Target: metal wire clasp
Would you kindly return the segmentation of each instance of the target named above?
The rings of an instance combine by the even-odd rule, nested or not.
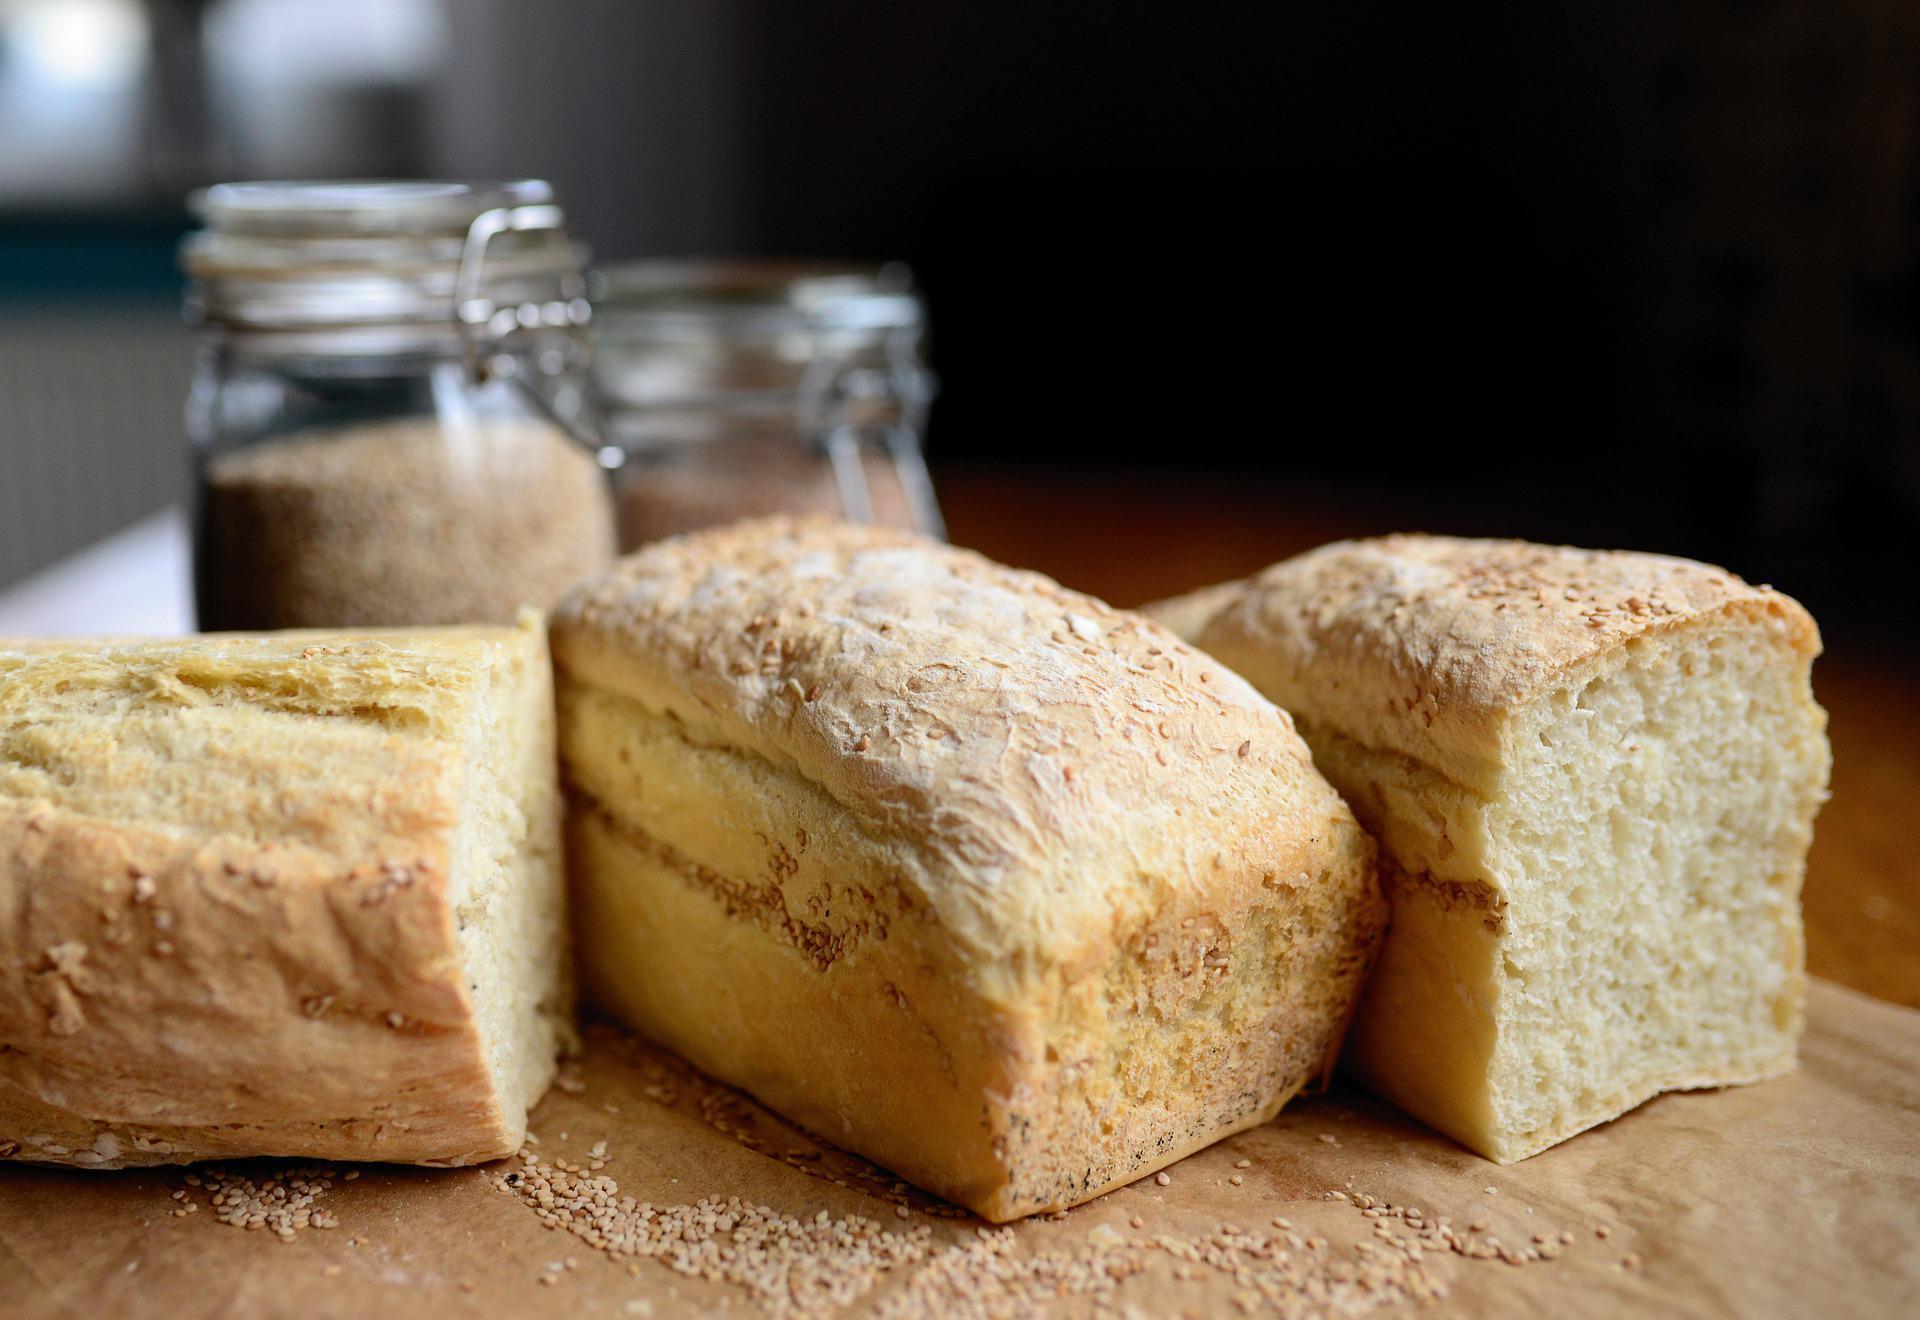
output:
[[[491,349],[517,330],[547,327],[577,335],[590,319],[585,277],[563,227],[563,210],[549,203],[489,209],[476,216],[468,228],[456,277],[455,311],[465,365],[476,384],[489,378]],[[485,294],[487,257],[494,240],[507,233],[545,232],[554,254],[553,268],[558,278],[558,296],[550,300],[500,304]]]

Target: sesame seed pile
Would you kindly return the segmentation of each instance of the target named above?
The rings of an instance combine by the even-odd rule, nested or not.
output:
[[[284,1242],[292,1242],[304,1228],[329,1229],[338,1227],[338,1219],[318,1205],[319,1198],[335,1186],[336,1172],[328,1166],[295,1166],[264,1176],[258,1181],[245,1173],[209,1166],[184,1176],[186,1186],[206,1192],[217,1222],[249,1230],[266,1230]],[[179,1189],[171,1195],[182,1205],[172,1212],[177,1217],[197,1212],[199,1206],[188,1189]],[[345,1173],[344,1181],[358,1178],[358,1171]]]
[[[1431,1302],[1447,1296],[1447,1286],[1430,1267],[1428,1259],[1448,1255],[1520,1265],[1554,1258],[1572,1237],[1535,1235],[1536,1247],[1502,1248],[1496,1239],[1458,1233],[1447,1219],[1357,1193],[1329,1192],[1326,1199],[1351,1204],[1372,1222],[1371,1236],[1342,1249],[1325,1237],[1297,1230],[1286,1217],[1274,1217],[1272,1232],[1225,1223],[1198,1234],[1148,1234],[1130,1239],[1108,1224],[1089,1231],[1085,1249],[1016,1255],[1013,1229],[977,1229],[977,1242],[943,1250],[878,1308],[890,1320],[934,1314],[966,1318],[1026,1314],[1062,1298],[1086,1298],[1098,1309],[1114,1305],[1122,1282],[1153,1269],[1157,1259],[1171,1262],[1172,1279],[1186,1284],[1212,1279],[1232,1285],[1231,1301],[1239,1310],[1299,1317],[1327,1315],[1360,1316],[1390,1304]]]
[[[704,1198],[690,1205],[654,1205],[621,1195],[616,1180],[560,1159],[547,1164],[522,1150],[520,1169],[495,1176],[493,1184],[529,1205],[549,1228],[563,1229],[611,1256],[654,1260],[683,1275],[743,1287],[771,1315],[828,1315],[865,1295],[884,1274],[924,1261],[931,1249],[932,1228],[924,1224],[894,1231],[865,1216],[833,1216],[824,1209],[805,1219],[733,1198]],[[542,1283],[556,1281],[558,1270],[541,1275]]]
[[[1010,1227],[993,1230],[980,1227],[974,1241],[942,1249],[929,1264],[879,1304],[877,1314],[884,1320],[902,1320],[934,1314],[968,1318],[1027,1313],[1047,1303],[1068,1299],[1088,1299],[1098,1310],[1112,1305],[1122,1281],[1146,1271],[1151,1253],[1146,1242],[1123,1243],[1115,1231],[1089,1233],[1087,1250],[1080,1252],[1057,1251],[1018,1255],[1016,1234]]]
[[[639,1260],[654,1260],[685,1276],[744,1288],[763,1310],[779,1316],[830,1315],[877,1292],[876,1314],[891,1320],[929,1316],[982,1317],[1020,1315],[1072,1298],[1101,1311],[1120,1305],[1122,1284],[1142,1274],[1179,1285],[1228,1285],[1236,1308],[1291,1317],[1365,1315],[1385,1305],[1438,1301],[1449,1289],[1433,1264],[1445,1258],[1520,1266],[1555,1260],[1575,1242],[1572,1232],[1533,1232],[1531,1243],[1505,1244],[1478,1218],[1462,1230],[1446,1217],[1351,1190],[1328,1190],[1324,1202],[1353,1211],[1360,1224],[1323,1225],[1333,1238],[1276,1215],[1268,1227],[1248,1229],[1226,1221],[1198,1233],[1153,1232],[1134,1214],[1131,1235],[1109,1223],[1096,1224],[1074,1246],[1025,1250],[1014,1227],[939,1230],[898,1204],[894,1213],[919,1221],[892,1231],[870,1218],[819,1211],[802,1217],[734,1198],[705,1197],[691,1204],[653,1204],[622,1194],[617,1180],[602,1172],[612,1157],[598,1141],[586,1167],[521,1151],[519,1168],[494,1176],[493,1185],[528,1205],[548,1228],[565,1231],[641,1272]],[[541,1273],[541,1283],[558,1284],[570,1262]],[[1065,1223],[1072,1214],[1059,1211],[1032,1222]]]
[[[1167,1171],[1075,1210],[1042,1215],[1009,1227],[990,1227],[769,1112],[753,1099],[616,1030],[590,1027],[590,1047],[615,1051],[637,1074],[646,1100],[698,1118],[720,1135],[798,1171],[882,1203],[874,1217],[817,1210],[797,1214],[716,1194],[685,1204],[649,1203],[623,1193],[608,1169],[616,1158],[605,1139],[595,1140],[579,1162],[539,1154],[540,1140],[531,1133],[515,1168],[493,1175],[492,1184],[534,1210],[542,1223],[626,1262],[630,1274],[643,1279],[652,1260],[686,1277],[742,1288],[756,1308],[780,1316],[832,1315],[856,1303],[889,1319],[1029,1315],[1069,1302],[1074,1312],[1132,1311],[1128,1282],[1205,1310],[1223,1305],[1289,1317],[1365,1315],[1388,1305],[1421,1305],[1447,1296],[1454,1270],[1489,1264],[1527,1268],[1577,1250],[1575,1234],[1531,1223],[1516,1234],[1505,1225],[1532,1208],[1510,1203],[1499,1212],[1504,1240],[1479,1213],[1467,1222],[1354,1189],[1351,1181],[1301,1205],[1251,1228],[1225,1221],[1198,1227],[1184,1214],[1173,1232],[1164,1209],[1112,1220],[1111,1201],[1148,1197],[1185,1180]],[[1246,1197],[1252,1159],[1240,1158],[1219,1176],[1221,1190]],[[574,1266],[564,1261],[537,1276],[542,1284],[560,1285]],[[1342,1145],[1333,1131],[1312,1131],[1318,1146]],[[578,1079],[567,1091],[577,1097],[587,1089]],[[1610,1236],[1604,1224],[1591,1230],[1595,1240]],[[1587,1245],[1614,1255],[1600,1240]]]

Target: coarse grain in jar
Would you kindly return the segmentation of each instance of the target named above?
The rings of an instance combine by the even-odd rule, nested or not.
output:
[[[610,561],[614,546],[612,503],[604,463],[613,459],[585,422],[586,314],[578,259],[545,183],[268,183],[217,185],[194,199],[205,229],[187,241],[190,305],[203,345],[187,416],[199,477],[196,523],[196,591],[201,627],[220,630],[509,622],[522,607],[544,608]]]

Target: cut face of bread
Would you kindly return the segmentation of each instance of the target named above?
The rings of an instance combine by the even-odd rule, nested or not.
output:
[[[1810,698],[1809,666],[1819,644],[1811,621],[1793,601],[1684,560],[1407,536],[1332,547],[1270,569],[1198,626],[1201,643],[1294,711],[1321,767],[1379,839],[1395,921],[1350,1038],[1347,1063],[1373,1089],[1494,1160],[1517,1161],[1667,1090],[1761,1080],[1793,1067],[1804,988],[1798,889],[1828,766],[1823,714]]]
[[[958,550],[875,529],[773,519],[659,544],[564,604],[553,624],[581,962],[588,995],[627,1022],[825,1136],[997,1221],[1083,1201],[1268,1117],[1328,1065],[1384,919],[1366,838],[1312,765],[1286,718],[1231,675],[1147,621]]]
[[[259,1154],[462,1164],[510,1154],[524,1137],[526,1110],[550,1082],[569,1015],[550,678],[542,630],[532,618],[522,627],[343,636],[291,634],[118,644],[0,644],[0,1149],[17,1158],[101,1168]]]

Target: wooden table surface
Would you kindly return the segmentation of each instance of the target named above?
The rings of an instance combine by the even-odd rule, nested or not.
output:
[[[1418,504],[1358,503],[1307,493],[1285,500],[1275,482],[1170,482],[1148,476],[969,472],[962,470],[937,474],[951,539],[1008,563],[1033,568],[1119,605],[1133,605],[1238,576],[1331,539],[1419,527]],[[1920,811],[1920,684],[1910,657],[1834,643],[1815,667],[1816,694],[1829,711],[1834,760],[1831,799],[1820,815],[1804,893],[1809,972],[1888,1000],[1920,1008],[1920,861],[1906,830]]]

